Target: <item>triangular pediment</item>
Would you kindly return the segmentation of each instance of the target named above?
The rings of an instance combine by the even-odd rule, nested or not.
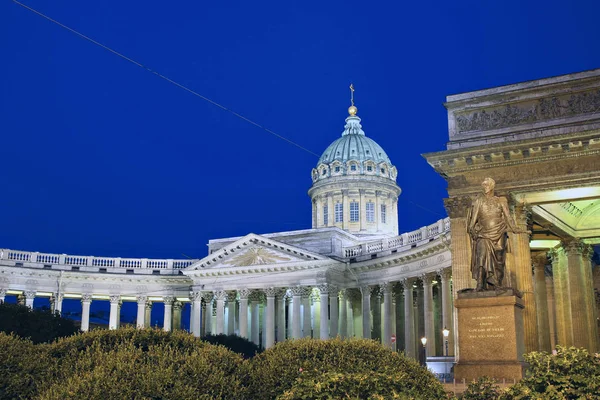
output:
[[[227,245],[202,259],[189,266],[186,271],[200,270],[218,268],[250,267],[255,266],[273,265],[289,263],[297,263],[327,260],[330,258],[314,253],[271,239],[255,234],[249,234],[232,243]]]

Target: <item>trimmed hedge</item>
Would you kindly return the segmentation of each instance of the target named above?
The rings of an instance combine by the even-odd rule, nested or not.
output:
[[[317,400],[336,399],[361,400],[406,399],[418,400],[445,399],[445,396],[431,397],[424,388],[415,387],[405,373],[388,374],[376,373],[363,373],[347,374],[335,372],[331,372],[322,375],[305,378],[299,377],[290,390],[279,396],[277,400],[298,400],[313,399]]]
[[[41,343],[49,343],[61,337],[71,336],[79,331],[72,320],[60,317],[59,313],[53,313],[48,310],[32,309],[23,305],[0,303],[0,332],[12,333],[23,338],[29,338],[34,344]]]
[[[29,340],[20,338],[13,335],[8,335],[4,333],[0,333],[0,399],[28,399],[33,397],[43,385],[52,375],[52,368],[53,364],[46,354],[46,345],[35,345]]]
[[[260,352],[259,346],[245,338],[235,335],[217,334],[219,335],[206,335],[201,339],[204,341],[213,344],[222,345],[236,353],[240,354],[245,360],[253,357]]]
[[[101,399],[105,400],[130,399],[180,399],[184,400],[201,399],[244,399],[245,390],[241,384],[239,370],[242,360],[240,356],[221,346],[206,345],[193,349],[176,349],[169,344],[151,345],[144,349],[132,342],[116,344],[111,350],[105,349],[103,344],[96,342],[69,363],[63,363],[60,369],[67,369],[65,378],[57,377],[52,385],[38,397],[43,400],[76,399]]]
[[[447,398],[443,387],[432,374],[413,360],[392,351],[372,340],[353,339],[345,340],[338,338],[324,341],[308,339],[291,340],[280,343],[249,360],[246,364],[247,371],[246,382],[250,399],[274,399],[291,389],[298,378],[319,380],[321,375],[334,372],[345,374],[363,374],[402,375],[406,382],[406,389],[418,389],[424,398],[432,399]]]

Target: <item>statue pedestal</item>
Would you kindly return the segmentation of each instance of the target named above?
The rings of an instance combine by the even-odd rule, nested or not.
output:
[[[488,376],[496,379],[519,380],[523,377],[523,368],[522,355],[524,351],[523,324],[522,311],[524,307],[523,302],[519,295],[512,288],[503,291],[469,292],[459,293],[455,305],[457,310],[459,353],[458,362],[455,366],[454,375],[457,380],[464,379],[468,382],[482,376]]]

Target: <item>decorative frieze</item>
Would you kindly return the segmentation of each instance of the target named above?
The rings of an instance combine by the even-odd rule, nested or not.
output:
[[[568,95],[548,97],[533,101],[512,104],[456,115],[456,124],[459,132],[478,131],[484,131],[561,118],[565,118],[590,113],[600,112],[600,89]]]

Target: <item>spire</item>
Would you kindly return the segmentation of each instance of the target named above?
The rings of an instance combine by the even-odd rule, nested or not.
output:
[[[355,90],[353,85],[351,82],[350,86],[351,96],[351,105],[348,109],[348,112],[350,116],[355,116],[357,113],[357,107],[355,107],[354,102],[354,92]]]
[[[361,135],[365,136],[365,134],[360,123],[361,119],[356,115],[358,110],[354,103],[354,92],[355,90],[353,84],[350,84],[350,95],[351,105],[348,109],[349,116],[345,120],[346,123],[344,133],[343,131],[342,136],[351,135]]]

